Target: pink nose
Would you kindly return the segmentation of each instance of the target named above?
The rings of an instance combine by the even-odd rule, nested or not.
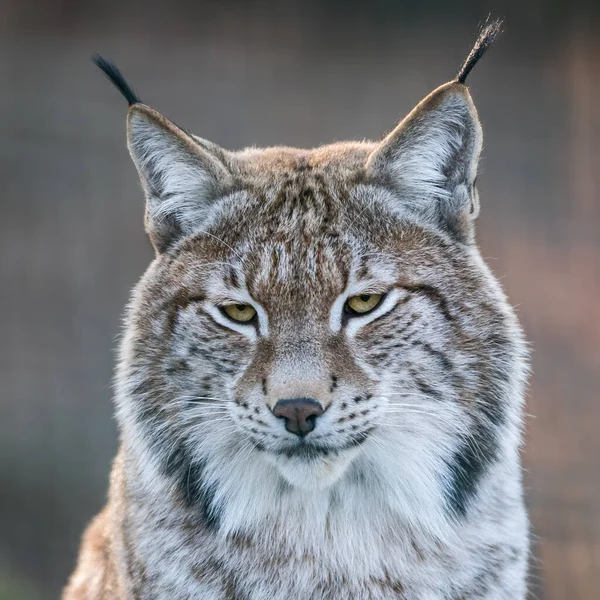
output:
[[[276,417],[285,419],[285,426],[288,431],[302,437],[306,435],[314,429],[316,420],[324,412],[320,403],[311,398],[295,398],[291,399],[281,399],[276,402],[273,413]]]

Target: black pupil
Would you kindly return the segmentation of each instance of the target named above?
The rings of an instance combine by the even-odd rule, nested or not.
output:
[[[237,304],[236,307],[238,311],[243,312],[247,309],[247,305]]]
[[[371,295],[364,294],[360,296],[360,300],[365,303],[366,303],[370,300],[371,296]]]

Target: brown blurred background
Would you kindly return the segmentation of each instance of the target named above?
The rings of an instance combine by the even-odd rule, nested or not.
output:
[[[0,169],[2,189],[0,233],[0,600],[55,599],[74,563],[81,531],[104,501],[110,462],[117,446],[110,387],[120,317],[129,291],[153,255],[142,229],[142,195],[125,147],[125,102],[88,59],[94,51],[115,59],[145,101],[196,133],[231,148],[279,144],[310,146],[341,139],[379,137],[431,89],[453,77],[487,14],[506,17],[505,35],[476,68],[469,81],[487,136],[480,175],[482,210],[478,235],[485,255],[515,303],[533,348],[533,379],[528,399],[527,490],[536,537],[532,581],[534,597],[545,600],[594,600],[600,597],[600,227],[600,21],[593,5],[566,0],[490,2],[369,0],[262,2],[151,2],[48,0],[2,0],[0,7]]]

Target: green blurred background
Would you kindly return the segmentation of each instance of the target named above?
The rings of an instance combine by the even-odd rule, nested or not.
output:
[[[482,210],[478,236],[485,256],[510,294],[533,345],[533,380],[528,400],[527,491],[536,537],[531,596],[544,600],[594,600],[600,596],[600,292],[600,25],[595,2],[552,1],[468,2],[377,0],[259,2],[147,1],[4,0],[0,1],[0,174],[2,183],[0,245],[0,600],[56,599],[74,563],[82,529],[104,502],[110,463],[117,445],[111,403],[111,376],[121,315],[128,293],[153,255],[142,227],[143,197],[125,146],[125,102],[88,59],[96,51],[116,61],[144,100],[196,134],[230,148],[279,144],[311,146],[336,140],[380,137],[433,88],[453,77],[488,13],[506,18],[505,34],[471,75],[470,85],[484,125],[485,141],[480,180]]]

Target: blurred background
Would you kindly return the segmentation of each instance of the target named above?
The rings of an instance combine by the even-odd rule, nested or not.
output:
[[[453,77],[488,13],[506,18],[505,34],[471,74],[470,84],[484,127],[486,141],[481,165],[479,238],[483,252],[514,302],[533,347],[533,377],[528,397],[527,492],[535,534],[531,597],[543,600],[593,600],[600,597],[600,273],[600,20],[593,3],[564,0],[516,0],[508,2],[366,0],[262,2],[143,1],[1,0],[0,7],[0,173],[2,187],[0,233],[0,600],[56,599],[75,561],[81,531],[104,502],[110,463],[117,447],[111,402],[111,378],[121,315],[130,289],[153,256],[142,226],[143,204],[137,177],[125,148],[125,102],[88,59],[96,51],[115,60],[145,101],[191,131],[229,148],[279,144],[310,146],[342,139],[376,138],[384,134],[430,90]]]

